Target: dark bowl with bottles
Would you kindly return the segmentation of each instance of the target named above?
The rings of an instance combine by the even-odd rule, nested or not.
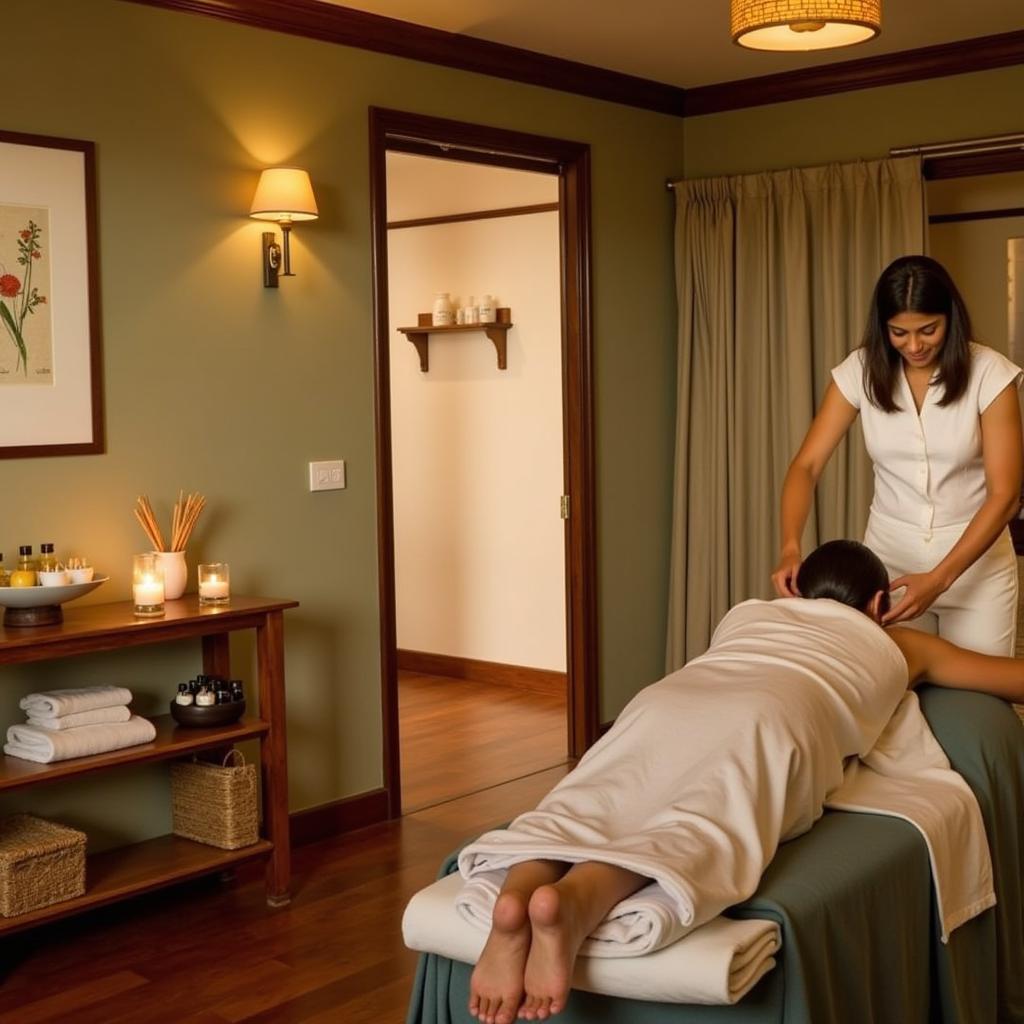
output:
[[[228,725],[236,721],[244,714],[247,702],[243,699],[214,705],[202,706],[194,704],[186,705],[178,704],[176,700],[171,700],[170,705],[171,715],[178,725],[193,728],[215,727]]]

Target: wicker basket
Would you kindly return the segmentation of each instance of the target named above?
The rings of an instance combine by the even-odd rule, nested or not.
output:
[[[0,820],[0,916],[14,917],[42,907],[83,895],[85,891],[85,863],[86,835],[77,830],[27,814],[14,814]]]
[[[240,751],[232,749],[226,756],[222,765],[197,761],[174,763],[171,768],[173,832],[177,835],[219,848],[233,850],[254,844],[258,839],[258,811],[256,766],[245,764]],[[236,755],[243,763],[228,765],[232,755]]]

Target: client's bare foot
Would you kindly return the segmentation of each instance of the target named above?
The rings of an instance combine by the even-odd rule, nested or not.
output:
[[[571,898],[556,885],[544,885],[535,890],[528,907],[532,938],[524,976],[526,995],[518,1014],[521,1019],[543,1021],[563,1010],[567,1001],[575,958],[587,933],[579,918]]]
[[[531,939],[527,908],[523,895],[515,890],[499,894],[493,911],[491,932],[472,975],[470,985],[469,1014],[485,1024],[512,1024],[523,998],[523,976]]]

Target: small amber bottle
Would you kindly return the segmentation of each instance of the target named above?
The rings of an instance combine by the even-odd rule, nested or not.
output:
[[[10,586],[10,575],[3,563],[3,553],[0,551],[0,586]]]
[[[41,553],[37,567],[39,571],[48,572],[57,571],[58,563],[54,553],[54,547],[53,543],[42,543],[40,547]]]

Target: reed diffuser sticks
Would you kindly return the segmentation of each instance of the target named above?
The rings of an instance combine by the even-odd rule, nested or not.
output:
[[[179,491],[179,497],[173,508],[170,547],[167,546],[147,495],[142,495],[137,498],[133,514],[147,535],[155,551],[180,551],[184,550],[205,505],[205,498],[197,492],[184,495],[184,491]]]

